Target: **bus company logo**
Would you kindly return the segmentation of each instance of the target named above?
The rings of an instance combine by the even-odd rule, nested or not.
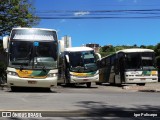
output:
[[[11,112],[2,112],[2,117],[11,117]]]

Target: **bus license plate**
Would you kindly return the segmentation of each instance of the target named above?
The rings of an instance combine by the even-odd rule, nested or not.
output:
[[[145,78],[141,78],[141,80],[147,80]]]
[[[36,84],[38,82],[34,81],[28,81],[28,84]]]

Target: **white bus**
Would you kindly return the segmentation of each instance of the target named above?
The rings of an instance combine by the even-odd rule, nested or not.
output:
[[[99,83],[105,83],[103,82],[114,84],[133,83],[137,84],[138,85],[145,85],[145,83],[154,82],[158,82],[158,74],[157,70],[155,66],[155,60],[154,51],[149,49],[146,49],[135,48],[131,49],[126,49],[118,51],[114,54],[104,57],[100,60],[100,68],[99,70],[100,74],[100,79]]]
[[[58,76],[57,78],[58,72],[58,44],[57,33],[56,31],[51,29],[33,28],[13,28],[9,37],[4,37],[3,40],[3,46],[4,48],[8,54],[8,58],[7,75],[7,85],[13,90],[17,87],[36,87],[49,88],[52,90],[56,85],[57,87],[57,82]]]
[[[61,68],[63,68],[62,72],[64,75],[64,79],[61,80],[63,81],[59,81],[59,83],[72,84],[85,84],[88,86],[86,87],[91,87],[91,82],[95,82],[99,81],[99,72],[97,64],[97,59],[101,57],[100,56],[97,52],[97,57],[93,49],[89,47],[72,47],[70,48],[66,48],[62,54],[61,56],[63,60],[63,62],[62,62],[64,66]]]

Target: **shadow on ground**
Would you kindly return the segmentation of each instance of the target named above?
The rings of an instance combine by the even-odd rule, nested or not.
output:
[[[132,119],[147,119],[149,120],[154,118],[154,119],[158,117],[160,118],[160,106],[154,106],[148,105],[138,106],[134,105],[136,107],[134,108],[128,108],[109,105],[106,105],[105,103],[90,101],[82,101],[77,103],[78,105],[79,106],[87,109],[85,115],[88,117],[101,117],[99,118],[108,117],[114,118],[112,117],[121,117],[128,118],[128,117]],[[94,119],[97,120],[97,118]]]
[[[88,88],[88,87],[85,86],[87,85],[79,84],[65,84],[67,85],[63,84],[61,85],[59,85],[65,88],[80,88],[85,89],[86,88],[87,89],[98,88],[98,86],[92,86]]]
[[[5,88],[6,89],[7,89],[6,92],[11,92],[14,93],[15,91],[16,93],[26,93],[26,92],[29,92],[29,93],[57,93],[56,91],[51,91],[49,88],[34,88],[34,87],[16,87],[16,88],[14,88],[14,90],[12,91],[10,88]],[[4,89],[4,88],[3,89]]]

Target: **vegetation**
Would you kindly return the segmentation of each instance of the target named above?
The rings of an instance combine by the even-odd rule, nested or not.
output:
[[[22,27],[30,27],[38,23],[39,21],[38,17],[34,15],[34,12],[35,10],[31,3],[30,4],[29,0],[0,0],[0,35],[1,37],[5,35],[9,34],[9,33],[13,27],[21,26]]]

